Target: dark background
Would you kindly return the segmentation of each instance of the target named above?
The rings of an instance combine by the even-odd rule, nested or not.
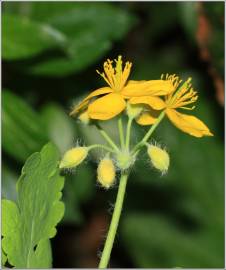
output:
[[[216,2],[122,2],[117,3],[93,2],[33,2],[3,3],[2,26],[2,79],[2,144],[3,152],[2,175],[2,197],[16,199],[15,183],[19,176],[23,164],[30,154],[41,149],[46,142],[52,140],[59,148],[62,154],[75,145],[79,141],[88,145],[102,141],[94,127],[85,127],[68,116],[70,108],[89,92],[99,87],[104,86],[104,82],[94,70],[102,68],[103,61],[107,58],[116,58],[120,53],[125,59],[134,62],[130,79],[159,79],[162,73],[178,74],[182,79],[192,76],[194,88],[200,93],[197,108],[191,112],[207,124],[215,136],[200,139],[189,136],[176,129],[168,120],[164,120],[154,134],[154,140],[167,148],[171,156],[169,172],[164,177],[151,169],[147,155],[143,152],[136,164],[129,180],[123,212],[111,259],[111,267],[153,267],[211,268],[224,267],[224,91],[224,3]],[[75,171],[66,175],[66,180],[63,194],[66,210],[64,218],[58,226],[58,232],[52,243],[54,267],[96,267],[99,259],[98,255],[102,249],[116,194],[117,186],[107,192],[96,185],[96,170],[98,159],[102,156],[102,152],[97,152]],[[146,128],[134,125],[132,134],[134,143],[145,133]],[[106,123],[105,127],[113,137],[117,137],[115,130],[115,119]]]

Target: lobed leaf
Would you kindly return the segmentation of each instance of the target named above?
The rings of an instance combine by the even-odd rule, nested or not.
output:
[[[51,142],[43,147],[40,153],[34,153],[26,162],[22,170],[22,173],[17,183],[17,187],[18,199],[16,203],[12,201],[4,199],[2,201],[2,237],[3,235],[2,245],[3,251],[7,256],[9,264],[18,268],[47,268],[51,266],[51,251],[49,239],[55,236],[56,232],[56,226],[63,216],[64,212],[64,204],[60,200],[62,195],[61,193],[64,183],[64,178],[59,175],[58,163],[60,157],[57,149]]]

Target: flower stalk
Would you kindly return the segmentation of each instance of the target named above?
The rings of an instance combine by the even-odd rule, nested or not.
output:
[[[124,136],[123,125],[121,116],[118,120],[118,127],[120,140],[121,148],[124,148],[125,146]]]
[[[131,129],[133,118],[131,117],[130,116],[127,124],[126,139],[126,150],[129,151],[130,143],[130,137]]]
[[[90,150],[97,148],[101,148],[111,153],[115,153],[115,150],[105,145],[99,144],[95,144],[88,147],[89,151]]]
[[[100,262],[98,268],[103,269],[103,268],[107,268],[109,262],[112,249],[114,241],[118,226],[122,210],[123,203],[125,195],[126,188],[128,177],[128,170],[127,172],[123,172],[120,179],[118,191],[116,199],[115,206],[113,214],[108,233],[104,248],[102,254]]]
[[[96,126],[99,131],[103,137],[116,152],[120,151],[119,150],[119,149],[118,147],[107,133],[107,132],[102,129],[98,123],[96,123]]]

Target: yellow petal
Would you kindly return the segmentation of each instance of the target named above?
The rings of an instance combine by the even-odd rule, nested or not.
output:
[[[197,118],[193,116],[180,113],[173,109],[167,109],[166,112],[167,115],[173,124],[178,128],[184,132],[196,137],[209,136],[213,136],[213,135],[208,128],[202,121]]]
[[[110,119],[117,115],[125,109],[126,105],[126,103],[121,95],[117,93],[111,93],[107,95],[96,100],[92,103],[89,105],[88,110],[89,117],[93,119],[106,120]]]
[[[121,94],[125,97],[127,98],[132,97],[147,96],[151,95],[152,96],[166,95],[173,91],[174,90],[174,86],[173,85],[170,81],[164,80],[151,80],[147,81],[129,81],[127,85],[121,90]]]
[[[77,113],[88,105],[89,101],[92,97],[98,96],[104,94],[111,93],[112,91],[113,90],[109,87],[103,87],[101,88],[100,88],[96,90],[95,90],[90,94],[78,105],[74,107],[70,114],[70,115],[74,115],[77,114]]]
[[[148,105],[152,108],[156,110],[161,110],[165,108],[165,103],[162,99],[158,97],[148,96],[144,96],[140,97],[133,97],[128,101],[132,104],[146,104]]]
[[[150,125],[154,124],[157,119],[159,115],[159,112],[158,111],[150,110],[151,111],[144,112],[139,115],[136,119],[136,122],[141,125]]]

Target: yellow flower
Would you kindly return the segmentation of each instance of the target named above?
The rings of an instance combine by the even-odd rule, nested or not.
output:
[[[196,137],[209,136],[213,136],[213,135],[208,128],[202,121],[195,117],[190,115],[180,113],[176,109],[181,108],[179,109],[192,110],[196,107],[194,106],[190,107],[186,106],[197,101],[198,97],[196,92],[191,88],[191,77],[182,84],[178,76],[166,74],[166,80],[169,81],[173,85],[174,89],[171,93],[165,96],[165,101],[159,99],[159,100],[152,103],[150,97],[143,97],[138,100],[131,99],[130,101],[132,104],[136,104],[141,103],[149,105],[140,116],[136,119],[139,125],[149,125],[154,124],[159,114],[159,110],[164,109],[167,116],[172,123],[178,128],[184,132]],[[163,80],[163,74],[161,78]]]
[[[101,75],[108,85],[107,87],[103,87],[94,91],[89,95],[77,106],[75,106],[70,114],[71,115],[75,116],[80,113],[88,107],[88,115],[91,119],[106,120],[110,119],[122,112],[126,106],[126,99],[130,99],[132,97],[136,97],[147,96],[151,97],[155,100],[156,96],[165,95],[170,93],[173,89],[172,84],[167,80],[134,81],[127,81],[131,70],[132,63],[126,61],[124,68],[123,67],[122,57],[119,55],[117,61],[115,58],[115,66],[113,66],[113,61],[108,59],[103,65],[104,73],[96,72]],[[97,99],[93,101],[93,97],[98,97]]]

